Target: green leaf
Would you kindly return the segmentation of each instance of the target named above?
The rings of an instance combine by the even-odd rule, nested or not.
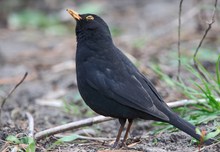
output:
[[[25,144],[29,144],[28,145],[32,143],[35,143],[34,139],[30,137],[23,137],[20,139],[21,143]]]
[[[216,130],[216,131],[208,133],[205,137],[205,140],[207,140],[215,137],[219,135],[220,133],[220,128],[219,126]]]
[[[20,144],[21,143],[19,139],[15,136],[11,135],[10,135],[5,139],[8,141],[16,144]]]
[[[73,135],[65,136],[57,140],[54,144],[56,145],[66,142],[70,142],[75,140],[79,138],[79,135],[75,134],[71,134]]]
[[[75,134],[71,134],[73,135],[66,136],[59,139],[58,141],[63,142],[70,142],[75,140],[79,138],[79,135]]]
[[[201,132],[199,128],[196,128],[195,130],[197,134],[201,135]]]
[[[26,152],[35,152],[36,148],[36,146],[35,142],[31,142],[33,143],[30,143],[26,149]]]

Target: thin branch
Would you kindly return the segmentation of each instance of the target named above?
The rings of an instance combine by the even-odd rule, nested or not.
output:
[[[197,60],[196,58],[199,50],[203,42],[212,26],[212,25],[215,21],[216,9],[218,0],[215,0],[214,8],[211,20],[208,24],[208,25],[207,29],[206,29],[204,34],[197,48],[196,49],[196,50],[193,57],[194,65],[196,69],[203,78],[208,82],[209,82],[209,81],[205,75],[199,68],[198,63],[197,65]]]
[[[81,127],[90,126],[94,124],[95,124],[107,121],[114,120],[115,118],[101,116],[97,116],[95,117],[89,118],[82,120],[77,121],[62,125],[52,128],[41,131],[35,134],[35,139],[36,141],[48,136],[52,135],[66,131],[79,128]],[[182,100],[174,102],[167,103],[170,108],[185,106],[186,105],[199,104],[207,102],[207,100],[205,99],[200,99],[198,100]],[[216,99],[216,100],[220,102],[220,99]]]
[[[76,134],[78,138],[77,139],[89,140],[98,141],[102,141],[115,140],[115,138],[110,138],[96,137],[91,137],[79,135]],[[59,134],[57,135],[55,135],[55,137],[60,138],[67,136],[68,135]]]
[[[29,123],[28,127],[29,126],[28,128],[29,132],[28,130],[28,135],[29,137],[33,137],[34,135],[34,120],[32,115],[28,112],[26,112],[25,115],[26,115],[28,119],[28,125]]]
[[[12,94],[17,88],[18,87],[22,84],[26,77],[27,77],[28,73],[26,72],[23,77],[15,86],[9,93],[2,101],[1,105],[0,106],[0,125],[1,123],[1,114],[3,107],[6,102],[6,101]]]
[[[205,103],[208,101],[205,99],[192,100],[184,99],[186,100],[181,100],[173,102],[167,103],[167,105],[171,108],[175,108],[184,106],[188,105],[199,104]],[[216,101],[220,102],[220,98],[217,98]]]
[[[20,84],[22,84],[26,77],[27,77],[28,73],[26,72],[23,77],[15,86],[3,100],[1,106],[0,111],[2,109],[6,101],[12,94]]]
[[[35,140],[39,140],[45,137],[56,134],[62,132],[69,130],[76,129],[82,127],[88,126],[102,122],[112,120],[115,118],[101,116],[97,116],[95,117],[89,118],[66,124],[52,128],[39,132],[35,134]]]
[[[180,0],[179,9],[179,15],[178,19],[179,23],[178,30],[178,74],[177,78],[178,82],[180,79],[180,75],[181,61],[181,53],[180,49],[181,41],[180,43],[181,29],[181,20],[182,6],[183,0]]]

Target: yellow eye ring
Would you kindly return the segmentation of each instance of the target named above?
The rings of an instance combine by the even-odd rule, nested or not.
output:
[[[86,15],[86,20],[94,20],[94,17],[92,15],[88,15],[87,17]]]

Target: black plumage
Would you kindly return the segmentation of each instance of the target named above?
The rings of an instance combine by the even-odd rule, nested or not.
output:
[[[76,52],[76,69],[78,88],[83,99],[90,108],[99,114],[116,118],[118,118],[121,125],[114,146],[117,145],[126,121],[127,119],[129,123],[123,142],[126,140],[133,119],[139,118],[147,120],[155,120],[169,123],[190,135],[198,140],[202,137],[195,132],[195,126],[184,120],[170,109],[160,96],[150,81],[142,74],[139,71],[133,64],[114,44],[112,40],[111,34],[107,25],[99,16],[92,14],[78,14],[72,10],[67,10],[76,20],[77,51]],[[206,143],[210,144],[212,140],[207,140]]]

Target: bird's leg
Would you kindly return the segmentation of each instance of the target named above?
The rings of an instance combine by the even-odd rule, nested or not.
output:
[[[114,149],[118,144],[119,140],[121,136],[121,134],[124,128],[126,121],[126,119],[119,119],[119,122],[121,126],[120,127],[115,141],[113,147]]]
[[[129,124],[128,124],[125,135],[124,136],[122,143],[122,146],[124,146],[127,138],[128,136],[128,134],[130,130],[133,120],[134,119],[128,119]]]

